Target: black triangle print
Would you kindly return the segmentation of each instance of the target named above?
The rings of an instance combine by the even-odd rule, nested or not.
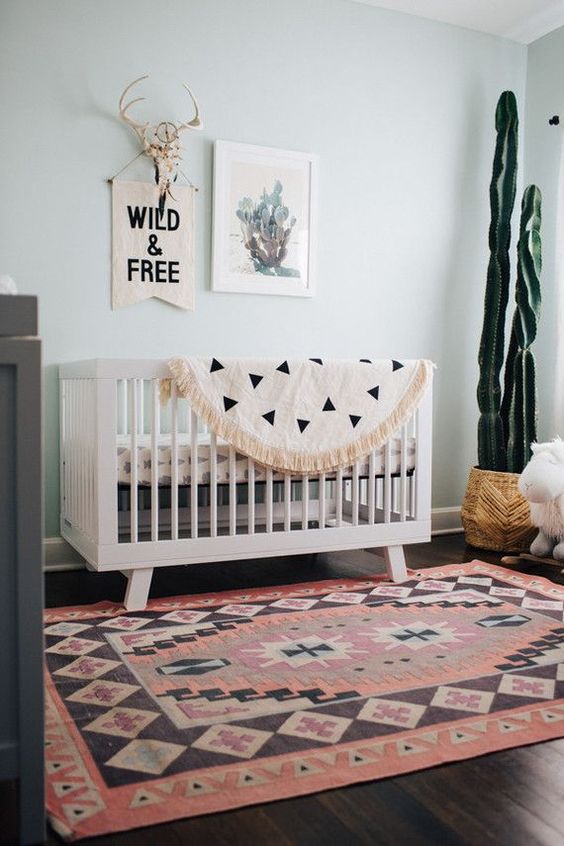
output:
[[[306,429],[310,422],[309,420],[299,419],[297,419],[297,423],[299,427],[301,433],[303,433],[305,429]]]
[[[403,368],[404,365],[400,362],[395,360],[392,360],[392,371],[394,372],[399,369]]]
[[[379,386],[375,386],[375,387],[367,391],[375,400],[379,400]]]
[[[213,358],[212,361],[210,369],[210,373],[212,373],[225,368],[224,367],[216,358]]]
[[[361,419],[361,416],[360,416],[349,414],[349,417],[353,428],[355,428]]]
[[[287,360],[283,362],[283,363],[276,368],[276,370],[284,373],[289,375],[291,373],[290,372]]]
[[[276,410],[272,410],[262,415],[263,418],[269,423],[273,426],[274,425],[275,411]]]
[[[226,396],[224,396],[223,399],[224,407],[225,411],[228,411],[237,404],[238,404],[238,401],[233,399]]]
[[[309,360],[320,365],[323,365],[323,362],[321,358],[310,358]]]
[[[360,359],[359,361],[362,363],[372,363],[371,360],[367,359]]]
[[[262,381],[264,377],[261,375],[249,373],[249,377],[252,384],[253,388],[256,388],[258,384]]]
[[[326,401],[322,409],[324,411],[332,411],[336,410],[334,405],[331,400],[330,397],[327,397]]]

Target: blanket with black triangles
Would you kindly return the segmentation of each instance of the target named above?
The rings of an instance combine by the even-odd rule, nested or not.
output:
[[[296,360],[207,358],[174,358],[169,364],[178,395],[186,398],[197,413],[216,434],[259,463],[280,471],[310,473],[345,467],[385,443],[410,417],[420,401],[432,377],[433,364],[426,360],[363,359],[354,361],[313,358]]]

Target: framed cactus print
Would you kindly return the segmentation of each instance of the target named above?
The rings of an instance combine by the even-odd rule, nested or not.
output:
[[[212,285],[213,291],[311,297],[314,293],[314,272],[316,235],[317,157],[311,154],[216,140],[214,168],[214,207]]]

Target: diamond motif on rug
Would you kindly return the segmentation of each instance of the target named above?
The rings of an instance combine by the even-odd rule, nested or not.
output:
[[[337,743],[351,724],[353,720],[335,716],[307,712],[293,713],[278,729],[277,733],[327,743]]]
[[[67,697],[67,701],[104,706],[115,706],[136,691],[140,689],[139,685],[126,684],[118,682],[111,682],[103,680],[98,680],[90,683]]]
[[[215,753],[221,753],[231,756],[248,759],[253,757],[272,735],[272,732],[260,731],[249,729],[232,724],[228,725],[219,724],[211,728],[192,744],[193,748],[206,750]]]
[[[398,700],[380,699],[372,698],[367,700],[358,715],[358,720],[364,720],[385,725],[390,725],[405,728],[414,728],[417,724],[426,710],[426,706]]]
[[[54,671],[52,675],[78,679],[95,679],[116,668],[121,665],[119,661],[90,657],[82,657]]]
[[[556,681],[552,679],[534,677],[521,674],[517,675],[508,674],[503,676],[498,688],[498,693],[503,693],[510,694],[514,696],[522,696],[532,698],[537,698],[552,699],[554,695]]]
[[[486,713],[490,710],[494,697],[494,693],[478,690],[444,686],[440,686],[437,690],[431,702],[431,706],[480,713]]]
[[[149,740],[135,740],[127,744],[122,750],[107,761],[105,765],[123,770],[159,775],[176,759],[184,752],[186,747],[171,743],[147,739]]]
[[[64,655],[84,655],[99,649],[101,645],[99,642],[71,636],[47,648],[45,652]]]
[[[158,717],[158,714],[131,708],[113,708],[84,727],[84,731],[94,732],[121,737],[131,738],[139,734],[147,725]]]

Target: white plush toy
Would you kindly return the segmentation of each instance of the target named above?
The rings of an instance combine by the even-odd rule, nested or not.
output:
[[[533,455],[521,474],[518,485],[520,493],[530,502],[531,521],[539,528],[539,532],[530,549],[531,554],[540,557],[552,557],[557,560],[564,561],[564,441],[556,437],[552,442],[530,445]]]

